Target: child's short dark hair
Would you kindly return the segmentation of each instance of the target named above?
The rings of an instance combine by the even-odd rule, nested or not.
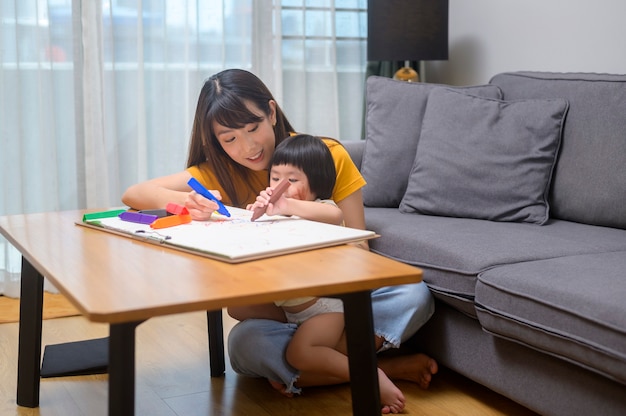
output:
[[[311,192],[319,199],[330,199],[336,182],[336,171],[332,155],[328,147],[320,137],[304,134],[299,134],[285,138],[276,148],[270,163],[270,167],[280,165],[292,165],[302,170],[308,179]]]

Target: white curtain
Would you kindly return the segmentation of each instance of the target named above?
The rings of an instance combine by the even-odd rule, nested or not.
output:
[[[94,209],[121,206],[120,194],[132,183],[180,171],[185,167],[187,148],[197,97],[205,78],[223,69],[236,67],[250,70],[264,80],[297,130],[351,141],[361,138],[366,38],[366,0],[0,0],[0,215],[87,208]],[[21,256],[4,238],[0,237],[0,294],[18,297]]]

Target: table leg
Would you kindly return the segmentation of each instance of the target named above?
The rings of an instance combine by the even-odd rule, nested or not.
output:
[[[222,310],[218,310],[216,311],[207,311],[208,337],[209,350],[210,368],[211,377],[218,377],[223,375],[225,371],[224,342],[223,331]]]
[[[381,405],[378,378],[376,353],[373,328],[373,316],[371,304],[371,296],[369,291],[363,291],[339,295],[344,303],[345,327],[349,362],[353,415],[363,416],[370,415],[380,416],[381,410]]]
[[[17,405],[33,408],[39,406],[40,384],[40,368],[42,337],[42,314],[44,277],[22,256],[20,308],[18,356]]]
[[[130,323],[111,324],[109,338],[109,406],[108,414],[111,416],[130,416],[134,415],[135,409],[135,328],[142,322],[128,322]]]

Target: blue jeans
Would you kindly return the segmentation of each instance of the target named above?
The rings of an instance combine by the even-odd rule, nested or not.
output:
[[[263,319],[249,319],[236,324],[230,332],[228,339],[228,349],[231,365],[234,371],[240,374],[253,377],[260,377],[285,384],[287,392],[297,393],[301,391],[293,385],[298,380],[299,372],[288,364],[285,357],[285,351],[288,344],[297,328],[297,324],[285,323]],[[434,314],[434,299],[424,282],[416,284],[386,287],[375,290],[371,293],[375,335],[385,338],[382,348],[378,352],[397,347],[416,332]]]

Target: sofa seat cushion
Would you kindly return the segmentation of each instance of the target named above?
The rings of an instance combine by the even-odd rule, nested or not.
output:
[[[492,333],[553,355],[558,356],[626,384],[626,278],[626,251],[562,257],[508,265],[492,268],[479,274],[476,289],[476,302],[479,321],[484,329]]]
[[[474,302],[476,278],[479,273],[499,265],[574,255],[626,250],[626,230],[592,226],[559,220],[551,220],[543,226],[521,223],[495,222],[484,220],[431,216],[413,213],[405,214],[394,208],[379,208],[365,207],[366,228],[376,232],[382,236],[369,242],[372,251],[424,269],[423,279],[438,296],[445,297],[445,301],[467,313],[474,314]],[[464,302],[466,307],[460,307]]]

